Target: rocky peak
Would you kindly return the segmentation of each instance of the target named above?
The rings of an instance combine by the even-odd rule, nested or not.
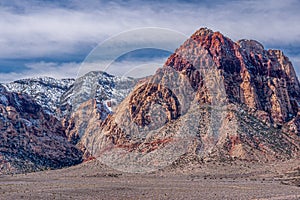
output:
[[[178,49],[166,62],[164,66],[169,66],[180,72],[189,71],[188,75],[191,85],[200,92],[204,90],[203,85],[204,78],[203,76],[205,68],[217,68],[223,74],[219,78],[224,80],[223,84],[225,88],[227,99],[233,103],[244,104],[249,110],[266,112],[264,116],[270,115],[263,120],[272,123],[277,123],[281,124],[287,122],[297,115],[298,111],[298,104],[300,97],[299,83],[294,69],[291,63],[285,55],[280,50],[265,50],[263,45],[253,40],[241,40],[236,43],[218,32],[213,32],[207,29],[200,29]]]
[[[212,35],[214,32],[210,29],[206,27],[205,28],[201,28],[194,33],[191,37],[204,37],[210,35]]]

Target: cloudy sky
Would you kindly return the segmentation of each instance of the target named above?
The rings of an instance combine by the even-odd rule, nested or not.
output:
[[[187,1],[160,1],[152,0],[148,1],[128,0],[124,1],[78,0],[43,0],[12,0],[8,1],[0,1],[0,83],[33,76],[52,76],[57,78],[70,77],[76,77],[81,64],[93,49],[98,45],[121,33],[131,30],[140,29],[144,27],[156,27],[176,31],[183,35],[189,36],[201,27],[208,27],[215,31],[219,31],[234,40],[246,38],[258,40],[267,48],[282,49],[289,58],[300,75],[300,2],[296,0],[253,0],[245,1],[231,0],[223,1],[219,0]],[[152,63],[161,63],[167,55],[165,49],[161,52],[151,52]],[[143,62],[139,60],[138,65],[142,66]]]

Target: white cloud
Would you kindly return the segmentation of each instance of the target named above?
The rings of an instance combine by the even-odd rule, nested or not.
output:
[[[35,77],[52,77],[60,79],[65,78],[69,78],[76,77],[80,64],[78,63],[63,63],[43,62],[39,62],[37,63],[32,63],[27,65],[28,70],[22,72],[0,73],[0,83],[4,83],[14,81],[14,80],[30,78]]]
[[[132,61],[124,60],[126,61],[116,62],[104,61],[95,63],[85,62],[79,68],[77,76],[79,77],[91,71],[104,71],[115,76],[135,77],[136,78],[147,77],[145,76],[153,75],[158,68],[162,67],[165,62],[167,58],[157,58],[153,59],[145,60]]]
[[[110,36],[129,29],[148,26],[163,27],[177,30],[189,35],[202,26],[206,26],[215,30],[219,30],[235,40],[242,38],[254,38],[264,43],[279,44],[287,44],[296,42],[300,43],[300,12],[298,12],[300,5],[297,1],[293,0],[280,1],[266,0],[259,1],[228,1],[222,4],[212,2],[209,6],[201,4],[185,4],[178,2],[161,3],[158,1],[148,3],[141,1],[131,1],[127,4],[123,3],[106,3],[99,1],[89,1],[89,4],[81,1],[73,1],[73,9],[63,7],[44,5],[41,3],[39,5],[28,2],[23,4],[18,3],[18,6],[23,6],[24,12],[16,12],[11,9],[2,9],[0,12],[0,48],[0,58],[17,58],[56,55],[80,51],[83,44],[95,44]]]
[[[96,63],[87,63],[89,62],[81,63],[65,63],[43,62],[31,63],[26,66],[28,70],[22,72],[0,73],[0,83],[11,82],[15,80],[30,78],[35,77],[51,77],[59,79],[66,78],[75,78],[80,77],[87,73],[91,71],[104,71],[110,74],[117,76],[135,77],[136,78],[148,76],[154,74],[156,70],[160,67],[162,67],[167,58],[157,58],[153,59],[134,61],[108,62],[103,61]]]

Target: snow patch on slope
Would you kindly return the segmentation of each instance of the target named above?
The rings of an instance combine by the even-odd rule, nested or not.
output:
[[[40,78],[24,79],[5,84],[3,84],[7,91],[12,92],[20,93],[29,95],[31,97],[44,109],[46,113],[56,115],[56,111],[60,104],[60,99],[63,94],[68,90],[75,80],[73,79],[64,79],[58,80],[53,78],[47,77],[42,77]]]

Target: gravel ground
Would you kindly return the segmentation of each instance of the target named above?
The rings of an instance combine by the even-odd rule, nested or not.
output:
[[[283,199],[300,199],[300,187],[292,185],[284,184],[290,177],[286,177],[285,174],[299,166],[299,160],[291,162],[279,163],[275,163],[268,165],[246,163],[210,163],[203,165],[193,165],[171,168],[157,172],[148,174],[128,174],[115,171],[108,168],[94,161],[69,168],[59,170],[39,172],[19,175],[4,175],[0,176],[0,199],[109,199],[211,199]]]

